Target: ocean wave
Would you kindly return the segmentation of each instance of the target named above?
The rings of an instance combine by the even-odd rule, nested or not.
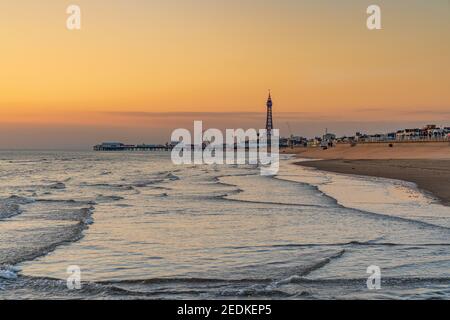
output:
[[[181,278],[158,278],[106,281],[83,281],[80,290],[68,290],[66,280],[52,278],[24,276],[20,275],[19,270],[12,266],[12,269],[3,268],[5,277],[0,277],[0,299],[14,299],[21,298],[25,295],[33,297],[43,297],[59,299],[201,299],[245,298],[246,297],[258,299],[332,299],[356,296],[366,294],[368,299],[375,299],[379,296],[370,294],[366,287],[367,278],[312,279],[298,275],[294,275],[281,279],[261,279]],[[382,287],[390,290],[390,298],[401,297],[420,298],[424,296],[445,298],[448,293],[448,289],[449,278],[432,277],[428,278],[408,277],[402,278],[382,277]]]
[[[306,276],[298,275],[292,275],[283,279],[267,278],[241,278],[237,279],[217,278],[160,278],[138,279],[128,280],[106,281],[99,281],[94,283],[105,285],[146,285],[150,286],[171,285],[184,285],[188,286],[199,285],[217,285],[222,284],[235,285],[239,284],[252,286],[257,285],[264,285],[264,287],[276,286],[280,286],[288,284],[319,284],[340,286],[345,285],[355,285],[366,284],[367,277],[357,278],[319,278],[313,279]],[[431,283],[441,284],[449,283],[450,278],[446,277],[382,277],[383,284],[388,285],[416,284]]]
[[[419,226],[433,229],[437,229],[449,231],[450,227],[443,226],[415,219],[397,216],[386,214],[377,213],[353,208],[350,208],[338,205],[342,207],[365,217],[376,219],[382,219],[401,222],[412,224]]]
[[[152,186],[156,184],[179,180],[182,178],[172,173],[174,172],[160,172],[155,175],[152,175],[146,179],[142,180],[138,180],[134,182],[130,185],[141,188]]]
[[[306,277],[293,276],[283,284],[314,284],[318,285],[329,286],[342,287],[351,285],[355,286],[366,285],[367,278],[338,278],[334,279],[324,278],[311,279]],[[398,286],[432,284],[447,284],[450,282],[450,278],[446,277],[382,277],[382,285],[387,286]]]
[[[318,192],[335,201],[337,206],[343,208],[351,210],[359,214],[364,214],[373,218],[389,219],[394,221],[398,221],[410,223],[423,226],[424,227],[435,228],[450,231],[450,227],[443,225],[421,220],[419,216],[411,217],[407,217],[386,213],[380,213],[365,207],[360,208],[354,204],[341,204],[340,199],[336,196],[334,196],[322,190],[321,186],[329,184],[333,181],[333,176],[339,176],[348,177],[349,179],[363,181],[370,181],[378,183],[387,183],[410,189],[414,192],[418,192],[431,200],[436,201],[435,197],[431,195],[427,192],[419,189],[416,184],[407,181],[378,177],[374,177],[359,175],[335,173],[331,173],[313,168],[302,167],[304,170],[324,173],[324,177],[320,177],[325,180],[320,183],[308,183],[300,181],[285,179],[282,177],[275,177],[282,181],[303,185],[306,184],[316,188]],[[300,160],[295,162],[290,162],[291,165],[301,164]],[[294,175],[295,177],[299,177],[299,175]]]
[[[297,203],[299,204],[268,201],[256,201],[250,200],[238,199],[228,198],[228,196],[233,194],[234,193],[228,194],[221,196],[216,197],[222,200],[234,202],[248,203],[257,204],[271,205],[284,206],[288,206],[288,207],[292,206],[301,208],[301,207],[322,208],[329,208],[329,206],[323,205],[305,204]],[[239,193],[243,191],[239,191],[235,193]]]
[[[275,176],[265,177],[260,177],[259,174],[234,174],[232,175],[223,175],[215,177],[214,180],[217,183],[225,186],[234,187],[235,190],[225,195],[220,197],[222,200],[239,202],[244,203],[264,204],[282,206],[314,207],[315,208],[326,208],[333,207],[338,205],[337,201],[333,198],[328,196],[322,192],[315,186],[305,183],[279,179]],[[324,204],[302,203],[297,203],[266,200],[256,200],[239,198],[235,198],[231,197],[231,196],[246,192],[246,189],[239,185],[223,181],[223,179],[229,177],[246,177],[253,178],[258,177],[263,178],[268,180],[266,181],[275,180],[282,181],[283,183],[301,186],[302,190],[306,190],[310,191],[319,196],[321,202],[325,202]]]
[[[270,247],[317,247],[315,246],[322,247],[327,247],[356,246],[392,246],[413,247],[417,247],[440,246],[450,246],[450,243],[416,243],[412,244],[408,243],[403,243],[381,242],[377,242],[373,240],[367,241],[354,241],[338,243],[318,243],[296,244],[283,244],[273,245]]]
[[[334,207],[339,208],[346,209],[346,212],[363,216],[366,218],[377,219],[383,219],[407,223],[434,229],[439,229],[449,231],[450,227],[448,227],[432,223],[416,219],[392,215],[373,212],[344,206],[338,203],[338,200],[323,192],[317,187],[306,183],[293,181],[270,177],[269,179],[277,179],[284,182],[301,185],[302,187],[308,186],[330,201]],[[230,198],[227,196],[223,196],[219,199],[230,201],[245,203],[265,204],[270,205],[302,207],[325,208],[329,208],[329,204],[323,205],[295,203],[269,201],[251,200]],[[238,189],[238,194],[246,191],[241,189],[235,184],[234,186]],[[222,184],[232,186],[231,184],[220,182]]]
[[[271,287],[257,286],[253,286],[253,287],[236,290],[224,290],[219,292],[219,295],[225,297],[246,297],[257,298],[261,297],[261,298],[265,297],[270,298],[288,298],[292,296],[292,294],[279,290],[277,290]]]
[[[18,204],[27,204],[35,202],[35,200],[34,198],[30,198],[19,196],[13,195],[6,199],[9,201],[12,201]]]
[[[80,208],[66,207],[56,207],[51,203],[47,206],[37,208],[41,211],[35,212],[31,207],[24,215],[22,224],[28,232],[24,233],[19,230],[9,230],[0,235],[0,239],[2,239],[4,246],[0,248],[0,266],[9,265],[15,265],[22,262],[32,260],[45,255],[53,251],[58,247],[63,244],[75,242],[83,237],[83,232],[93,221],[92,215],[95,209],[93,206]],[[11,241],[11,243],[5,242],[6,241]]]
[[[84,182],[80,184],[81,187],[85,187],[102,188],[125,191],[132,190],[135,188],[156,187],[155,185],[168,182],[180,180],[180,177],[176,176],[173,172],[163,172],[152,175],[147,176],[149,177],[141,177],[134,181],[126,183],[88,183]]]
[[[325,243],[291,243],[267,245],[239,246],[235,246],[223,247],[226,249],[238,250],[249,249],[253,250],[256,249],[274,249],[281,248],[279,249],[288,248],[307,248],[318,247],[322,248],[343,247],[385,247],[403,247],[413,249],[420,249],[424,247],[441,247],[450,246],[450,243],[439,242],[433,243],[403,243],[381,242],[376,242],[376,240],[370,240],[366,241],[351,241],[347,242]]]
[[[274,281],[273,279],[269,278],[241,278],[237,279],[213,278],[205,278],[188,277],[184,278],[158,278],[138,279],[128,280],[106,281],[96,282],[102,284],[114,285],[121,284],[126,284],[130,285],[139,284],[149,285],[170,284],[184,284],[188,285],[197,283],[198,284],[207,284],[230,283],[248,283],[252,284],[257,283],[270,283]]]
[[[0,289],[0,299],[23,299],[24,295],[35,297],[44,297],[48,299],[84,299],[88,298],[93,299],[156,299],[168,297],[198,297],[202,295],[211,294],[210,290],[199,288],[185,288],[181,287],[177,288],[156,288],[152,290],[147,290],[141,287],[124,287],[94,282],[82,282],[82,287],[78,290],[68,290],[66,281],[58,279],[21,276],[16,278],[6,279],[2,282],[0,277],[0,288],[3,289],[3,297]]]
[[[333,261],[334,260],[339,258],[343,256],[346,251],[343,249],[338,252],[331,255],[318,261],[316,261],[311,264],[307,266],[302,267],[300,271],[296,274],[299,276],[304,277],[317,270],[322,268]]]
[[[5,199],[0,199],[0,219],[3,219],[10,218],[17,215],[22,213],[23,211],[20,205],[28,204],[34,202],[35,200],[33,199],[14,195],[10,197]]]
[[[80,290],[68,290],[66,281],[60,279],[24,276],[13,271],[8,277],[0,278],[0,285],[4,288],[0,293],[0,299],[4,298],[11,299],[23,298],[24,293],[34,297],[69,299],[77,298],[90,299],[178,299],[231,298],[243,298],[247,297],[259,299],[315,299],[319,297],[327,299],[333,299],[359,292],[367,293],[366,284],[367,278],[333,279],[310,279],[299,276],[292,276],[285,279],[282,283],[276,284],[273,279],[218,279],[196,278],[160,278],[135,280],[103,281],[83,281]],[[434,297],[442,294],[442,288],[448,284],[449,278],[382,278],[382,288],[395,288],[394,292],[398,297],[413,296],[417,295],[413,289],[427,287],[426,294]],[[366,298],[376,299],[375,295]]]

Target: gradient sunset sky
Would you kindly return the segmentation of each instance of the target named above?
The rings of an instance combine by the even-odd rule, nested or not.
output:
[[[450,2],[446,0],[392,0],[388,1],[344,0],[147,0],[7,0],[0,2],[0,148],[87,148],[106,139],[133,143],[169,141],[171,130],[180,127],[192,128],[192,120],[204,120],[207,127],[264,127],[265,100],[268,88],[272,89],[274,101],[274,124],[287,136],[288,121],[294,133],[308,136],[320,135],[325,127],[339,134],[350,134],[357,130],[373,132],[431,122],[450,126]],[[382,30],[370,31],[366,28],[366,8],[371,4],[379,4],[382,10]],[[82,12],[82,31],[66,30],[66,8],[71,4],[80,5]]]

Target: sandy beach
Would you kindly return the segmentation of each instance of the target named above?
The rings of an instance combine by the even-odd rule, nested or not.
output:
[[[393,143],[393,147],[389,147],[389,143],[363,144],[359,144],[353,147],[348,144],[340,144],[327,150],[323,150],[319,147],[311,147],[305,148],[301,147],[292,149],[281,149],[282,153],[296,154],[299,158],[320,159],[352,159],[356,160],[369,159],[432,159],[441,159],[450,160],[450,142],[424,142],[422,143]]]
[[[419,188],[432,194],[446,205],[450,205],[450,144],[446,142],[438,143],[394,143],[393,148],[386,144],[361,144],[354,147],[347,145],[342,145],[326,150],[318,148],[303,148],[282,150],[286,153],[294,153],[300,158],[316,159],[314,161],[300,162],[301,165],[338,173],[362,175],[402,180],[415,183]]]

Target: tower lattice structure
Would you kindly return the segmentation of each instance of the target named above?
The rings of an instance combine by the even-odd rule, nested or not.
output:
[[[267,102],[267,112],[266,125],[267,137],[270,138],[272,134],[273,125],[272,108],[272,100],[270,91],[269,89],[269,94]]]

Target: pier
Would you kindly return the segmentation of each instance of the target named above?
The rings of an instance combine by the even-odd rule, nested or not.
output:
[[[131,145],[127,145],[122,143],[116,142],[107,142],[100,144],[93,147],[93,151],[168,151],[172,150],[173,146],[169,144],[162,145],[160,144],[149,144]]]

